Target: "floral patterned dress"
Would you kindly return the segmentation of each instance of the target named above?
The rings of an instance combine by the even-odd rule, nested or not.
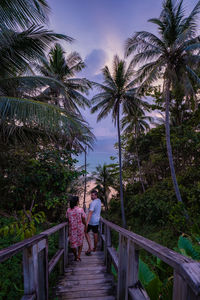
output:
[[[71,248],[76,248],[82,245],[83,244],[84,232],[84,225],[82,222],[82,217],[87,218],[83,209],[76,206],[73,209],[69,208],[68,209],[66,213],[66,217],[68,218],[69,222],[69,239]]]

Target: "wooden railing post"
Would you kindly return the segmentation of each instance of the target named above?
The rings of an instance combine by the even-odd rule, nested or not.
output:
[[[59,269],[60,275],[63,275],[64,273],[65,263],[66,265],[65,257],[66,259],[65,254],[65,245],[66,247],[65,240],[65,228],[63,228],[59,230],[59,249],[64,249],[64,252],[60,260],[59,265]]]
[[[126,293],[126,275],[127,257],[127,240],[120,232],[119,237],[119,260],[118,275],[117,294],[117,300],[120,300],[125,299]]]
[[[104,242],[104,263],[106,264],[107,250],[106,236],[107,234],[107,226],[108,225],[104,224],[104,239],[105,237]]]
[[[127,251],[127,260],[126,279],[126,298],[124,299],[128,300],[129,296],[129,287],[133,287],[138,281],[139,260],[139,250],[136,249],[134,242],[133,242],[129,239],[128,238]]]
[[[111,270],[111,258],[109,253],[108,248],[112,246],[111,241],[111,233],[110,228],[108,225],[106,228],[106,235],[105,239],[106,249],[106,262],[107,272],[109,272],[110,274]]]
[[[65,265],[64,263],[65,267],[66,267],[68,263],[68,225],[66,225],[65,228],[65,255],[64,253],[65,257]]]
[[[38,296],[37,300],[48,300],[48,239],[43,239],[37,244],[38,268],[38,284],[37,282],[38,288]]]
[[[30,295],[35,294],[37,298],[38,292],[38,284],[37,286],[38,280],[38,264],[37,249],[37,245],[33,245],[33,246],[26,248],[23,251],[23,267],[24,287],[24,295]]]
[[[100,238],[99,236],[100,244],[100,249],[102,252],[103,248],[103,243],[102,239],[103,227],[102,229],[103,226],[102,221],[100,221],[99,226],[99,234]]]
[[[187,284],[183,278],[174,270],[174,276],[173,293],[173,300],[184,300],[188,299],[187,296]]]

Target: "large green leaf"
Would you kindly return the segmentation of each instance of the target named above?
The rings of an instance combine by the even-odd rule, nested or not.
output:
[[[178,246],[179,250],[182,254],[190,257],[195,260],[199,260],[200,258],[200,253],[197,252],[194,248],[191,242],[188,238],[181,236],[180,235],[178,242]]]
[[[148,286],[149,283],[156,278],[156,276],[150,269],[146,263],[144,263],[140,258],[139,265],[139,279],[144,287]]]

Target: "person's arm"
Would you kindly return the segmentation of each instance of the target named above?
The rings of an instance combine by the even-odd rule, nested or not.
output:
[[[93,212],[91,209],[88,214],[86,225],[86,227],[87,227],[91,219]]]

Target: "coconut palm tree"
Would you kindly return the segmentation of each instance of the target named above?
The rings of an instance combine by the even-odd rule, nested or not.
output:
[[[135,149],[137,162],[139,172],[139,176],[143,191],[144,192],[145,192],[144,181],[143,183],[141,168],[139,155],[137,143],[137,139],[141,136],[140,135],[150,129],[150,122],[152,122],[152,117],[148,116],[145,115],[145,111],[140,107],[135,108],[135,107],[128,106],[127,108],[123,118],[122,119],[122,127],[124,134],[129,136],[132,135],[134,136]]]
[[[94,138],[86,122],[78,115],[46,103],[37,101],[33,96],[36,88],[40,90],[46,87],[58,87],[64,90],[65,86],[59,81],[54,78],[37,76],[29,76],[21,75],[31,70],[30,65],[44,57],[47,50],[53,43],[61,39],[71,42],[73,39],[65,35],[57,34],[43,28],[40,24],[47,20],[47,16],[48,6],[45,0],[27,0],[22,2],[17,0],[7,1],[2,0],[0,4],[0,18],[2,22],[0,26],[0,125],[1,137],[4,141],[11,135],[24,137],[26,133],[29,138],[31,129],[34,134],[40,134],[43,130],[48,136],[59,135],[63,137],[68,141],[72,141],[73,135],[73,145],[80,143],[90,144]]]
[[[90,102],[83,94],[88,94],[88,90],[92,87],[88,79],[82,78],[75,78],[76,74],[82,70],[86,66],[77,52],[73,52],[66,56],[65,57],[65,52],[61,45],[57,43],[50,51],[48,58],[43,58],[40,65],[39,63],[36,67],[37,71],[44,76],[50,77],[60,81],[65,88],[64,90],[60,87],[58,85],[44,90],[38,98],[44,101],[49,101],[50,97],[52,97],[52,102],[58,106],[63,107],[67,110],[73,111],[80,114],[79,108],[84,108],[90,106]]]
[[[124,207],[123,196],[122,171],[121,146],[120,123],[120,117],[124,112],[125,108],[131,104],[135,106],[141,106],[142,102],[136,93],[137,89],[133,85],[132,81],[134,73],[133,66],[133,62],[126,67],[126,61],[122,60],[116,55],[114,58],[112,71],[111,73],[107,65],[102,70],[104,80],[103,84],[96,84],[96,87],[101,91],[93,97],[92,101],[93,105],[92,112],[100,111],[98,115],[97,121],[99,121],[106,117],[110,113],[112,113],[112,118],[114,122],[117,126],[118,138],[119,157],[120,179],[120,197],[121,205],[122,221],[123,227],[126,227],[126,223]]]
[[[195,71],[200,62],[200,57],[199,53],[200,45],[200,36],[197,35],[197,27],[199,19],[200,5],[199,0],[191,13],[186,18],[182,0],[178,1],[168,0],[163,1],[163,8],[159,18],[150,19],[149,21],[157,26],[158,35],[149,32],[143,31],[135,33],[132,38],[129,38],[126,43],[126,55],[135,54],[131,63],[139,64],[135,85],[140,83],[142,90],[161,79],[163,80],[163,98],[165,102],[165,118],[166,138],[167,150],[170,168],[176,196],[178,201],[182,202],[182,200],[177,181],[174,167],[170,137],[170,117],[169,113],[171,98],[171,90],[178,85],[183,90],[186,97],[195,96],[195,92],[193,83],[200,84],[200,80]]]
[[[95,178],[95,181],[96,185],[94,189],[97,189],[100,195],[102,194],[102,197],[104,201],[105,209],[108,210],[108,198],[110,191],[111,193],[110,187],[112,187],[114,183],[112,174],[111,174],[109,166],[104,163],[105,164],[101,165],[100,164],[96,167],[96,171],[93,172],[93,178]]]

